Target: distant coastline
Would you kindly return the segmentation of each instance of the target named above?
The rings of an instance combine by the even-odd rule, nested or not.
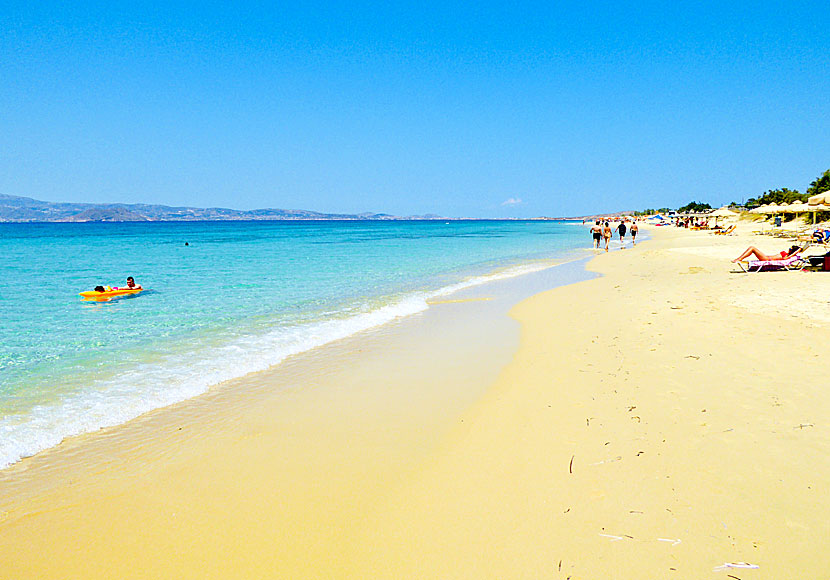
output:
[[[25,197],[5,195],[0,194],[0,222],[134,222],[157,221],[243,221],[266,220],[388,220],[411,219],[427,220],[450,219],[436,215],[411,216],[403,217],[380,213],[334,214],[303,210],[270,209],[240,210],[225,208],[176,207],[161,205],[112,203],[108,204],[48,202]]]
[[[117,203],[109,204],[50,202],[25,197],[0,194],[0,223],[58,223],[117,222],[251,221],[353,221],[475,220],[483,218],[461,217],[448,217],[435,214],[400,216],[382,213],[338,214],[307,210],[277,209],[272,208],[249,210],[218,208],[179,207],[148,204],[129,204]],[[532,218],[499,218],[506,219],[553,220],[558,221],[584,219],[580,217],[536,217]]]

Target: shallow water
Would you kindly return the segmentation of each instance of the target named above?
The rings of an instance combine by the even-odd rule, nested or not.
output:
[[[490,280],[537,270],[570,256],[590,243],[585,230],[577,225],[535,221],[465,221],[459,222],[225,222],[98,224],[0,224],[0,463],[0,467],[56,444],[66,436],[124,422],[146,411],[200,394],[214,384],[280,363],[285,357],[428,308],[426,300]],[[109,302],[85,302],[76,294],[100,284],[122,285],[126,275],[133,275],[148,291]]]

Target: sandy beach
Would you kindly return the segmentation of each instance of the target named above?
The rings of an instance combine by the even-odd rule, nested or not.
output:
[[[430,314],[290,359],[276,371],[246,377],[185,403],[147,414],[123,426],[76,438],[0,473],[0,578],[681,578],[821,578],[830,570],[825,538],[830,537],[830,407],[823,362],[830,320],[830,276],[811,272],[741,273],[728,261],[750,244],[772,252],[788,247],[786,241],[751,235],[743,224],[736,236],[655,227],[650,240],[621,251],[600,252],[586,267],[598,277],[532,295],[505,313],[495,291],[432,307]]]

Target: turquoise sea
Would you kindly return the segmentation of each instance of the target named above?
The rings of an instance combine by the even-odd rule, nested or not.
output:
[[[0,468],[60,442],[64,437],[122,423],[144,412],[203,393],[214,384],[276,365],[286,357],[429,308],[426,300],[466,287],[549,267],[554,262],[582,256],[592,241],[580,224],[545,221],[405,221],[274,222],[0,224]],[[85,302],[77,294],[101,285],[123,286],[129,274],[148,291],[109,302]]]

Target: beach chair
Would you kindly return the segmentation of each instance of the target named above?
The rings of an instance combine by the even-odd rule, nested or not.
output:
[[[734,224],[725,229],[719,230],[715,230],[713,233],[717,235],[728,235],[732,233],[736,228],[736,224]]]
[[[755,272],[759,272],[763,270],[793,270],[800,271],[809,263],[806,259],[800,255],[794,255],[784,259],[774,260],[758,260],[737,262],[738,266],[746,273]]]

